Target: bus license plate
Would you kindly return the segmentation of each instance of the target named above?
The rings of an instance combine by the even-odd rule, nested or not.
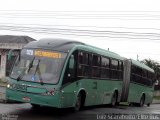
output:
[[[30,98],[28,97],[24,97],[21,99],[27,102],[31,101],[30,100]]]

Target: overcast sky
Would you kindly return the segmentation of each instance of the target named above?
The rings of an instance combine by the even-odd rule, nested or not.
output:
[[[124,57],[136,59],[138,54],[140,60],[147,58],[150,58],[157,61],[160,61],[160,1],[158,0],[94,0],[0,0],[0,35],[27,35],[36,39],[46,38],[62,38],[78,40],[95,46],[110,50],[119,54]]]

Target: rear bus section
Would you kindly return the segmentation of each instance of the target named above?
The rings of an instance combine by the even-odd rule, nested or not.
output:
[[[154,71],[150,68],[147,66],[143,64],[138,61],[131,60],[127,60],[126,65],[127,66],[125,71],[124,72],[124,76],[126,76],[126,78],[124,78],[125,83],[123,87],[123,93],[125,93],[125,96],[122,95],[122,101],[124,100],[129,102],[129,103],[133,105],[137,105],[141,107],[142,106],[145,104],[149,106],[152,102],[153,96],[153,89],[154,75]]]

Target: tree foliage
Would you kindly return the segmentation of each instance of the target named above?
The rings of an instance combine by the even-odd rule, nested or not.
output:
[[[160,64],[157,62],[153,60],[149,59],[145,59],[141,61],[143,63],[151,68],[155,71],[156,77],[158,79],[160,75]]]

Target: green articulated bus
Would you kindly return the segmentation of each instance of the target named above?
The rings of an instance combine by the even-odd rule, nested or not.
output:
[[[8,83],[7,87],[6,94],[7,99],[12,100],[29,103],[34,107],[43,106],[48,106],[58,108],[66,108],[71,107],[77,111],[83,107],[88,106],[104,104],[109,104],[114,106],[120,102],[127,102],[135,104],[142,106],[147,103],[148,107],[152,101],[153,91],[154,71],[145,65],[137,61],[126,59],[115,53],[105,50],[88,45],[80,42],[68,40],[60,39],[44,39],[32,42],[26,45],[22,50],[15,63],[8,79]]]

